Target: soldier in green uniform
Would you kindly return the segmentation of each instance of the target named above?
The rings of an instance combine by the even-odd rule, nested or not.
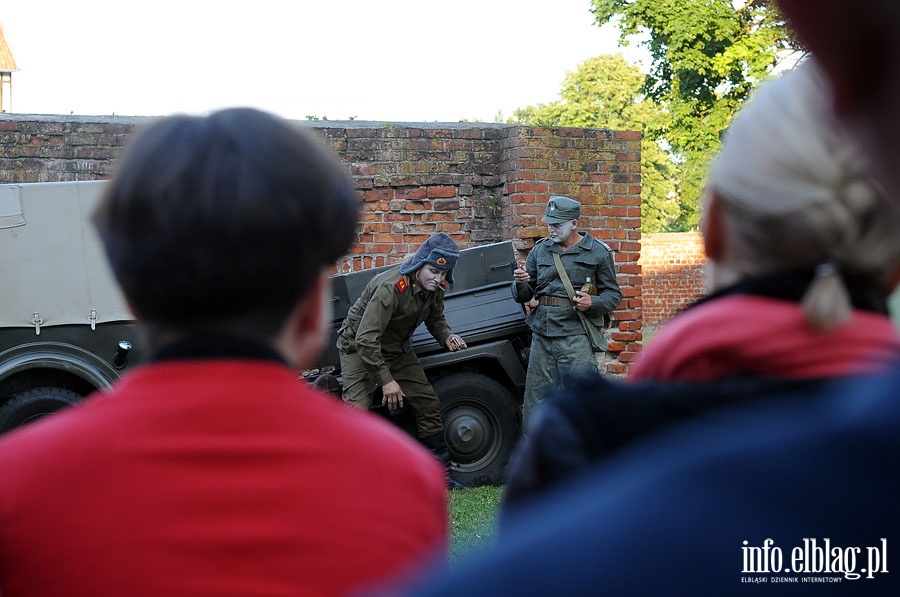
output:
[[[444,292],[448,283],[453,283],[453,270],[459,256],[458,244],[446,233],[437,233],[424,242],[410,259],[375,276],[367,285],[362,294],[350,309],[338,333],[337,347],[339,351],[343,384],[342,399],[354,407],[368,409],[378,388],[382,390],[382,404],[392,411],[402,408],[406,402],[414,412],[419,440],[435,454],[447,468],[449,481],[450,452],[445,439],[438,398],[412,348],[412,334],[423,321],[433,337],[451,352],[467,348],[465,340],[451,332],[444,315]]]
[[[605,350],[605,339],[601,339],[601,346],[594,347],[576,310],[583,312],[592,322],[600,321],[618,306],[623,296],[617,283],[612,252],[605,243],[577,230],[581,209],[581,203],[567,197],[551,196],[542,221],[548,225],[549,238],[539,240],[529,253],[525,265],[513,271],[512,293],[516,301],[533,305],[527,319],[533,335],[526,380],[525,405],[526,419],[548,391],[559,383],[560,375],[575,369],[598,369],[595,350]],[[570,294],[566,289],[557,267],[554,254],[558,255],[574,292]],[[586,285],[592,287],[587,291],[580,290]]]

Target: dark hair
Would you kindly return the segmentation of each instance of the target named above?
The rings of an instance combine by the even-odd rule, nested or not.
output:
[[[287,121],[253,108],[222,110],[205,117],[180,115],[159,119],[133,137],[118,162],[116,171],[93,217],[116,278],[139,318],[153,327],[187,329],[233,327],[267,336],[277,332],[324,268],[349,251],[358,217],[358,201],[352,184],[340,161],[314,136]]]

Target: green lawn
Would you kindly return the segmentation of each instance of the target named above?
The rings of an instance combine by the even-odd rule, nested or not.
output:
[[[450,495],[451,525],[450,529],[451,539],[451,561],[459,560],[492,545],[497,529],[497,511],[502,493],[502,487],[485,486],[466,490],[451,490]]]

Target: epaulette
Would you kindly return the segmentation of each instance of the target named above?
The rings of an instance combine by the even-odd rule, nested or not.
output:
[[[395,284],[396,287],[401,294],[409,287],[409,283],[407,275],[403,274],[400,278]]]
[[[610,246],[602,240],[594,239],[607,249],[607,251],[612,252],[612,250]]]

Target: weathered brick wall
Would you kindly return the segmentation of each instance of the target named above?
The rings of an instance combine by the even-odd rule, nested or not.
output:
[[[565,195],[582,202],[582,218],[578,226],[611,246],[615,254],[618,278],[624,299],[614,315],[615,323],[607,348],[618,357],[606,365],[608,372],[618,375],[627,373],[627,366],[636,356],[642,336],[641,268],[637,264],[640,252],[640,132],[566,128],[550,130],[541,128],[510,128],[504,142],[502,171],[509,205],[508,227],[523,260],[536,240],[546,235],[546,226],[540,221],[549,195]]]
[[[333,148],[344,162],[360,194],[362,210],[357,242],[337,267],[344,272],[400,262],[433,232],[448,232],[463,248],[511,238],[523,259],[536,240],[547,233],[540,220],[548,195],[563,194],[583,202],[582,227],[614,248],[624,301],[615,314],[616,326],[611,335],[609,372],[622,375],[635,355],[642,335],[640,252],[640,135],[635,132],[569,128],[551,129],[477,123],[393,123],[317,121],[297,123],[309,127]],[[109,176],[116,156],[127,136],[147,119],[138,117],[44,116],[0,114],[0,182],[28,182],[102,179]]]
[[[702,267],[706,260],[701,235],[695,232],[686,233],[668,233],[644,234],[639,262],[642,274],[643,306],[643,320],[644,330],[649,334],[677,312],[704,294],[705,290]]]
[[[128,135],[143,119],[114,117],[38,116],[28,116],[13,114],[1,114],[0,119],[0,182],[50,182],[103,179],[109,175],[116,155]]]

